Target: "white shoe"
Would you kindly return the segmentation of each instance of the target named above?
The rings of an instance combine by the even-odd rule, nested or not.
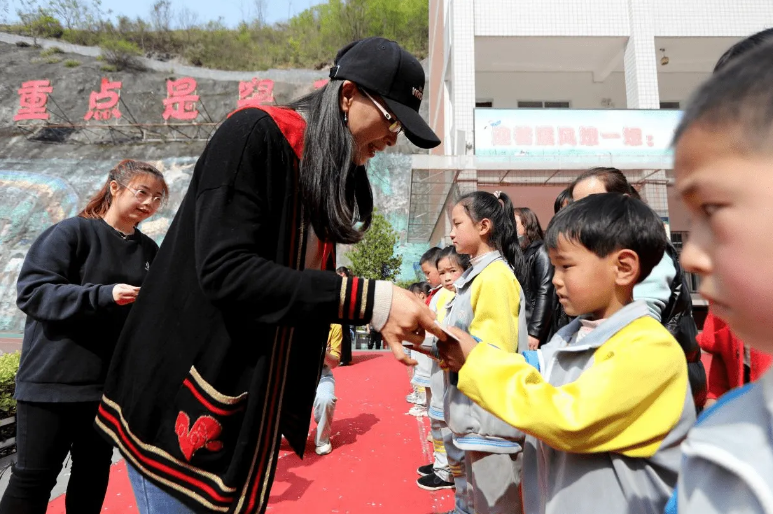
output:
[[[417,393],[411,393],[406,396],[406,401],[409,403],[417,403],[418,397],[416,394]]]
[[[318,455],[326,455],[332,452],[332,446],[330,442],[317,446],[316,445],[315,452]]]
[[[427,412],[425,407],[421,405],[415,405],[415,406],[411,408],[408,412],[408,414],[416,417],[427,416]]]

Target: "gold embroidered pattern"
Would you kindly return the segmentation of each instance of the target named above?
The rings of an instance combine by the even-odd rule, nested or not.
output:
[[[227,512],[229,508],[225,506],[217,506],[211,503],[207,500],[194,492],[188,489],[181,487],[177,484],[157,475],[151,471],[136,459],[133,454],[126,449],[118,436],[97,417],[96,424],[123,450],[122,454],[132,462],[133,466],[147,475],[181,493],[185,494],[209,509],[218,512]]]
[[[143,442],[135,435],[131,431],[122,413],[120,406],[105,396],[103,394],[102,401],[117,412],[122,426],[127,435],[131,438],[133,442],[144,450],[157,455],[165,459],[173,462],[177,465],[214,482],[226,493],[234,493],[237,488],[226,486],[218,476],[195,467],[177,459],[172,455],[161,449]],[[109,429],[105,430],[113,437],[113,430]]]
[[[363,280],[363,285],[361,299],[360,319],[364,319],[366,311],[368,294],[369,280]]]
[[[339,319],[344,319],[344,303],[345,305],[347,287],[348,279],[347,277],[342,277],[342,283],[340,293],[339,310],[338,315]]]
[[[224,404],[230,405],[234,405],[245,399],[249,392],[245,392],[236,397],[228,396],[219,392],[206,381],[199,373],[194,366],[191,366],[190,371],[190,375],[201,389],[207,392],[211,397]]]

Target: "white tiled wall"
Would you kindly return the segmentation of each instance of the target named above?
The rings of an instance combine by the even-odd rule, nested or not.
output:
[[[629,21],[626,0],[474,0],[475,8],[475,33],[479,36],[508,36],[512,35],[531,36],[623,36],[629,33]]]
[[[655,37],[691,37],[706,36],[710,37],[731,36],[745,36],[773,26],[773,0],[649,0],[652,5],[655,23]]]
[[[460,139],[466,143],[456,146],[453,153],[457,155],[463,155],[468,153],[467,144],[471,147],[473,142],[473,128],[474,122],[473,115],[476,95],[475,78],[474,27],[472,22],[474,10],[472,0],[454,0],[450,3],[452,27],[451,55],[453,74],[452,96],[454,107],[454,117],[453,126],[456,131],[463,131],[464,135]]]
[[[624,61],[627,103],[627,108],[650,109],[659,109],[659,99],[656,55],[654,43],[654,25],[653,6],[651,0],[628,0],[628,6],[630,21],[630,37],[626,47]]]
[[[614,36],[629,35],[630,29],[629,5],[634,0],[465,0],[475,5],[475,34],[479,36]],[[773,0],[646,0],[645,4],[652,13],[654,25],[654,35],[658,37],[723,36],[745,36],[773,25]]]

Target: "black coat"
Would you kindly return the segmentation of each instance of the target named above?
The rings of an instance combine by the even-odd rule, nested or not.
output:
[[[676,274],[671,284],[671,295],[668,303],[664,309],[661,318],[663,324],[675,338],[685,353],[688,365],[688,376],[696,407],[700,409],[705,404],[707,393],[707,381],[706,372],[701,359],[701,350],[697,340],[698,330],[692,314],[692,301],[686,275],[679,262],[679,257],[675,248],[669,243],[665,251],[671,259],[676,270]]]
[[[300,149],[305,124],[297,114],[280,109],[271,109],[272,114],[254,108],[236,112],[220,126],[196,164],[189,189],[166,236],[117,345],[96,422],[98,427],[145,477],[197,511],[249,514],[265,511],[282,435],[300,455],[305,447],[316,388],[324,357],[330,323],[363,324],[371,320],[376,282],[353,277],[346,280],[331,271],[304,269],[309,239],[297,187]]]
[[[532,242],[524,251],[524,257],[527,273],[527,279],[524,289],[526,300],[526,317],[529,336],[539,339],[541,345],[548,341],[556,298],[554,287],[552,283],[554,269],[543,241]]]

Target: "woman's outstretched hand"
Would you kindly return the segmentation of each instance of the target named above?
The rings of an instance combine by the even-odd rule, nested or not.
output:
[[[383,341],[389,345],[396,359],[406,365],[417,365],[416,361],[407,356],[402,345],[402,341],[408,341],[417,346],[423,342],[425,337],[425,330],[437,335],[443,332],[435,322],[435,314],[412,293],[397,286],[393,286],[391,307],[387,321],[381,331]]]

